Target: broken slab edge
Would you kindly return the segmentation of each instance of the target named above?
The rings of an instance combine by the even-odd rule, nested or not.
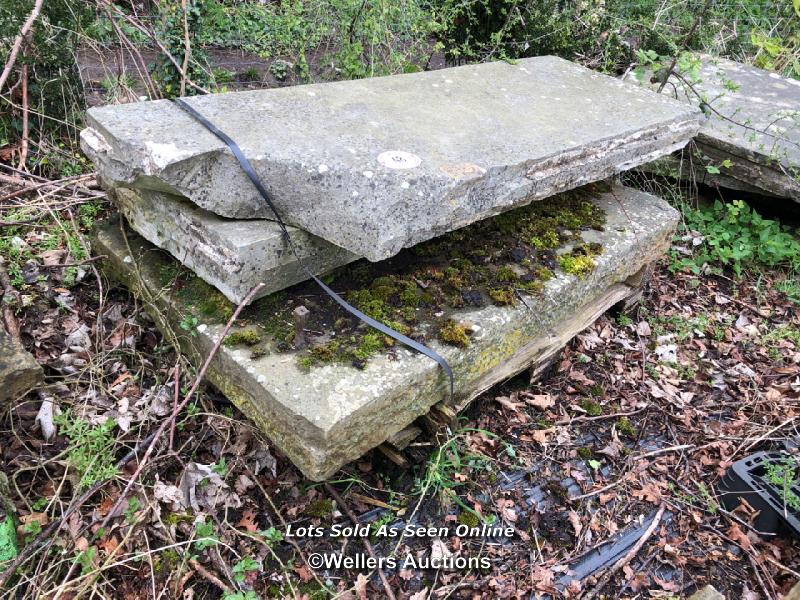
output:
[[[307,269],[315,275],[322,276],[339,267],[358,259],[355,255],[306,232],[292,227],[287,228],[296,256],[286,242],[280,225],[274,221],[262,219],[232,221],[210,213],[181,198],[149,190],[109,187],[109,192],[131,228],[150,242],[169,253],[205,281],[220,291],[237,306],[259,282],[265,286],[254,298],[259,298],[284,289],[308,279]]]

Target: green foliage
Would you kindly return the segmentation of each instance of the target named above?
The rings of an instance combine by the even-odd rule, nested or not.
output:
[[[282,532],[274,527],[271,527],[267,529],[260,531],[259,534],[263,538],[270,547],[280,542],[284,539]]]
[[[273,63],[269,71],[279,81],[287,79],[292,68],[302,80],[310,75],[308,56],[322,46],[330,49],[323,62],[334,64],[336,78],[356,78],[421,70],[432,49],[431,37],[438,26],[426,4],[420,0],[401,0],[390,3],[366,2],[362,0],[290,0],[278,3],[236,2],[221,0],[203,0],[197,4],[202,14],[202,24],[194,34],[197,44],[239,48],[267,57],[286,57]]]
[[[79,477],[79,488],[84,489],[89,487],[98,482],[113,478],[118,474],[114,452],[115,440],[113,433],[117,423],[110,419],[99,425],[94,426],[82,419],[72,415],[71,410],[54,417],[54,421],[60,428],[61,433],[68,439],[69,443],[66,452],[66,458],[68,463],[77,473]]]
[[[97,553],[97,547],[91,546],[86,549],[77,553],[73,561],[81,566],[81,574],[86,575],[94,570],[94,563]]]
[[[211,521],[199,520],[195,524],[195,534],[196,538],[194,544],[194,548],[199,551],[215,546],[219,542],[219,538],[214,534],[214,525]]]
[[[791,490],[798,482],[797,473],[798,467],[798,463],[795,457],[788,456],[780,461],[766,465],[764,478],[769,482],[779,488],[784,505],[796,511],[800,511],[800,498]]]
[[[673,249],[673,269],[687,268],[698,274],[705,265],[728,265],[739,276],[747,269],[755,269],[763,267],[786,267],[792,270],[800,270],[800,240],[788,228],[773,220],[765,219],[740,199],[727,204],[718,201],[710,208],[684,208],[684,222],[681,227],[683,233],[697,232],[703,237],[698,245],[693,247],[691,256],[680,255]]]
[[[64,176],[88,170],[88,163],[78,149],[77,140],[84,105],[75,60],[75,51],[83,29],[89,26],[94,17],[94,11],[90,4],[73,0],[49,0],[43,4],[41,14],[32,27],[27,50],[18,56],[15,70],[0,98],[0,147],[14,145],[22,134],[22,115],[19,93],[19,68],[26,64],[28,69],[28,95],[31,114],[44,116],[31,119],[31,140],[39,139],[45,143],[31,144],[28,165],[55,176]],[[34,0],[0,1],[0,56],[6,57],[11,44],[34,5]],[[8,86],[16,86],[16,94],[7,94]]]
[[[222,595],[222,600],[258,600],[258,597],[254,590],[240,591],[235,591],[229,590]]]
[[[248,573],[261,571],[262,567],[262,563],[249,556],[245,556],[232,567],[232,572],[237,583],[244,583]]]
[[[134,524],[137,519],[137,513],[142,507],[141,503],[137,496],[132,496],[128,501],[127,506],[123,512],[125,519],[128,524]]]
[[[156,32],[160,41],[182,69],[186,50],[185,30],[188,34],[192,60],[186,60],[186,77],[198,86],[205,88],[213,87],[215,81],[213,72],[208,64],[208,56],[196,41],[202,33],[204,22],[204,6],[209,3],[204,0],[186,0],[185,13],[181,1],[169,0],[158,4],[158,18]],[[175,97],[179,95],[193,95],[198,91],[188,84],[181,89],[182,76],[180,71],[167,55],[159,55],[157,64],[152,73],[153,79],[159,86],[161,93],[166,97]]]
[[[16,534],[16,530],[13,518],[11,514],[7,514],[0,521],[0,564],[16,557],[18,553]]]

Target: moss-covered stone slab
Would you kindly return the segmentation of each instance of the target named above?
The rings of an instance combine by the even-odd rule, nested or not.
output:
[[[286,243],[278,223],[266,220],[237,220],[225,219],[199,208],[185,199],[154,191],[117,188],[112,191],[117,205],[131,227],[147,240],[168,252],[235,303],[240,303],[258,283],[265,283],[259,296],[267,295],[308,279],[308,275]],[[289,228],[289,234],[295,249],[304,266],[316,275],[321,275],[359,258],[352,253],[296,228]]]
[[[692,69],[673,75],[662,93],[691,105],[699,106],[704,103],[707,118],[696,139],[697,148],[703,156],[697,179],[735,189],[791,199],[800,203],[800,81],[783,77],[775,73],[726,59],[697,54]],[[650,71],[644,70],[631,76],[644,87],[655,87],[659,85]]]
[[[485,242],[486,221],[457,242],[466,259],[450,259],[440,268],[416,264],[444,243],[434,240],[423,254],[409,255],[381,281],[362,290],[352,288],[353,272],[372,265],[355,263],[331,279],[331,285],[349,297],[369,295],[365,309],[379,311],[382,319],[406,319],[400,323],[446,358],[456,374],[456,406],[462,406],[479,391],[530,366],[540,356],[551,353],[608,308],[636,290],[626,283],[667,249],[678,220],[678,213],[661,199],[617,185],[606,192],[582,196],[575,208],[590,217],[587,230],[559,228],[553,237],[543,230],[532,236],[530,227],[522,229],[527,238],[502,250]],[[207,374],[210,381],[243,410],[308,477],[319,481],[386,440],[448,396],[448,381],[434,361],[400,347],[372,346],[370,333],[351,326],[341,312],[313,321],[317,313],[326,314],[324,294],[299,286],[261,299],[243,313],[244,321],[224,343]],[[160,327],[176,332],[185,351],[199,362],[213,347],[232,308],[218,292],[195,277],[182,280],[174,259],[129,231],[126,243],[120,223],[101,225],[95,233],[94,251],[108,255],[106,270],[144,298]],[[410,296],[409,278],[417,282],[421,296],[430,291],[431,299],[413,303],[419,316],[415,323],[392,289],[402,284],[401,297]],[[294,331],[291,321],[275,324],[275,314],[293,314],[300,305],[309,309],[302,331]],[[453,325],[468,337],[440,341],[442,329]],[[520,232],[508,218],[489,232]],[[460,298],[470,299],[460,308],[448,290],[464,283]],[[552,261],[552,275],[548,278],[540,261]],[[543,274],[541,284],[529,278],[531,272]],[[496,285],[505,280],[514,280],[502,289]],[[511,291],[512,295],[490,293],[494,290]],[[442,305],[432,289],[442,291]],[[526,223],[524,213],[512,220]],[[489,287],[465,289],[483,282]],[[544,218],[557,223],[558,215]]]
[[[190,97],[185,101],[237,141],[270,193],[286,222],[370,260],[379,261],[426,240],[496,214],[621,172],[682,148],[699,129],[701,114],[696,108],[558,58],[545,56],[507,62],[477,64],[436,71],[273,89]],[[209,212],[235,219],[274,217],[225,145],[173,102],[162,100],[92,108],[87,113],[88,128],[81,134],[82,147],[107,182],[182,195]]]

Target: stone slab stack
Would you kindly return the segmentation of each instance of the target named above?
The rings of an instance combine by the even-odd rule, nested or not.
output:
[[[700,127],[701,113],[696,108],[553,57],[539,57],[512,63],[491,63],[409,75],[188,98],[190,105],[235,139],[257,171],[288,225],[302,265],[319,275],[363,257],[370,261],[402,261],[399,252],[441,235],[648,162],[682,148]],[[162,328],[197,306],[162,280],[180,262],[210,286],[208,295],[225,294],[220,305],[239,302],[258,281],[266,283],[263,314],[281,303],[303,304],[304,299],[286,288],[307,279],[269,211],[225,145],[172,102],[158,101],[90,109],[82,144],[129,224],[142,238],[114,223],[97,229],[96,251],[108,255],[108,272],[159,305]],[[392,436],[447,396],[446,378],[433,361],[399,347],[380,353],[357,365],[333,364],[302,368],[296,362],[302,331],[280,352],[251,353],[245,346],[224,346],[208,375],[212,382],[252,418],[309,477],[320,479]],[[559,272],[534,293],[521,293],[517,306],[484,305],[448,311],[447,319],[471,324],[469,347],[459,348],[437,342],[432,323],[419,322],[416,332],[449,361],[456,374],[456,394],[459,407],[495,383],[551,355],[610,306],[635,293],[634,278],[667,248],[678,214],[659,199],[621,187],[591,194],[590,201],[607,215],[605,228],[577,233],[578,242],[604,248],[588,277]],[[222,326],[219,315],[200,310],[196,335],[183,337],[184,349],[199,360],[218,341]]]

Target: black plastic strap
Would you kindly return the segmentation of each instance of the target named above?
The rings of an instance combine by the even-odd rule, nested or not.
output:
[[[448,376],[450,384],[450,398],[453,399],[454,391],[454,376],[451,368],[445,359],[435,351],[368,316],[351,305],[331,289],[309,270],[295,249],[286,226],[271,197],[253,168],[235,141],[217,127],[182,99],[178,98],[173,101],[181,108],[227,145],[245,173],[254,185],[273,213],[276,221],[281,228],[285,240],[291,251],[306,274],[312,279],[331,297],[343,308],[365,323],[416,351],[425,355],[437,362]]]

